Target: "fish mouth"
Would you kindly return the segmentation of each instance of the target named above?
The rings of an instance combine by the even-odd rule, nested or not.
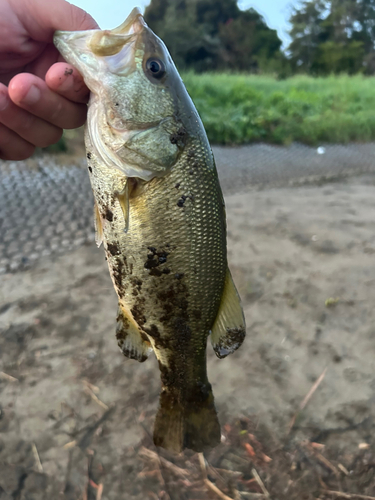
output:
[[[146,26],[143,16],[139,8],[135,7],[131,12],[127,18],[120,26],[110,31],[114,34],[128,35],[133,32],[137,32],[140,27],[135,24],[139,22],[142,26]]]
[[[54,44],[67,62],[76,67],[83,76],[88,87],[94,92],[91,84],[93,80],[92,75],[97,73],[104,65],[109,68],[111,72],[116,73],[121,69],[122,75],[124,72],[124,67],[128,73],[134,70],[134,52],[136,39],[146,25],[142,14],[138,8],[135,8],[121,25],[111,30],[102,30],[98,29],[83,31],[56,31],[54,35]]]

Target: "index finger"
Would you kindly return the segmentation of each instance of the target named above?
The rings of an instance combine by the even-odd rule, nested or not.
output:
[[[74,102],[81,103],[87,103],[89,96],[89,91],[85,84],[83,79],[79,72],[72,66],[66,63],[60,62],[52,65],[45,76],[45,80],[49,88],[53,91]]]

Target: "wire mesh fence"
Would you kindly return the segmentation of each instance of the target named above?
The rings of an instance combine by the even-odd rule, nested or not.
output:
[[[44,155],[25,162],[0,162],[0,274],[20,271],[28,268],[41,258],[54,254],[64,253],[85,243],[94,241],[93,200],[84,157],[64,162],[61,156],[58,165],[55,157]],[[224,195],[231,195],[248,190],[326,182],[364,173],[375,173],[375,143],[370,144],[328,145],[316,149],[295,143],[289,147],[281,147],[262,144],[234,148],[214,147],[213,149]]]

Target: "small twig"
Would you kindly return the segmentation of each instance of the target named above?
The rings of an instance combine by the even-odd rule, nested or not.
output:
[[[137,474],[137,477],[140,478],[154,478],[156,477],[162,484],[163,482],[163,480],[160,469],[159,467],[158,469],[147,471],[144,470]]]
[[[301,412],[305,407],[323,380],[326,374],[328,367],[326,367],[323,371],[322,373],[313,385],[312,387],[302,402],[299,408]]]
[[[235,479],[237,479],[243,476],[243,473],[239,471],[233,471],[228,469],[224,469],[216,467],[209,465],[209,468],[212,472],[220,477],[224,474],[225,475],[227,475]]]
[[[218,469],[212,466],[206,462],[206,468],[207,474],[210,473],[217,478],[218,484],[218,486],[226,488],[227,484],[224,478],[220,473],[219,470],[223,473],[234,472],[223,469]],[[234,496],[234,500],[241,500],[239,495],[239,491],[235,488],[234,487],[232,492]],[[230,477],[235,478],[237,479],[242,476],[242,473],[236,473],[238,474]]]
[[[345,475],[349,476],[350,474],[348,470],[347,470],[345,466],[340,463],[339,462],[338,467]]]
[[[16,378],[4,372],[0,372],[0,378],[1,378],[8,381],[9,382],[18,382],[20,381]]]
[[[323,450],[325,447],[325,445],[321,443],[314,442],[310,442],[309,445],[314,449],[319,450]]]
[[[248,443],[245,443],[244,445],[247,452],[250,457],[252,458],[256,457],[256,454],[253,447]]]
[[[157,451],[153,452],[143,446],[140,451],[146,456],[148,455],[150,459],[151,457],[155,460],[160,472],[160,482],[164,487],[166,491],[165,492],[170,500],[170,496],[168,492],[168,484],[164,476],[163,471],[163,467],[167,467],[167,464],[175,465],[167,460],[162,458]],[[147,429],[140,420],[138,421],[139,425],[143,428],[147,435],[152,439]],[[175,467],[180,469],[177,466]]]
[[[101,500],[103,492],[103,487],[104,489],[103,483],[100,483],[98,486],[96,497],[96,500]]]
[[[296,419],[298,415],[305,407],[308,403],[315,392],[323,380],[326,374],[328,368],[326,367],[322,373],[318,378],[309,391],[301,403],[297,411],[292,418],[291,421],[289,425],[288,434],[289,434],[295,423]]]
[[[84,385],[90,389],[96,394],[100,392],[100,388],[90,383],[87,379],[83,379],[82,381]]]
[[[200,466],[202,472],[204,483],[209,489],[215,493],[223,500],[233,500],[233,499],[224,494],[221,490],[208,479],[207,472],[207,465],[203,453],[198,453],[198,455]]]
[[[198,455],[200,466],[202,473],[204,481],[205,480],[207,479],[207,468],[205,459],[203,453],[198,453]]]
[[[63,447],[63,449],[70,449],[76,446],[77,442],[78,441],[74,440],[73,441],[66,443]]]
[[[251,500],[261,499],[265,497],[266,496],[262,493],[258,493],[248,492],[239,491],[241,497]]]
[[[109,407],[99,420],[93,424],[88,426],[80,431],[81,432],[86,431],[81,438],[77,443],[78,447],[82,450],[86,449],[90,445],[92,437],[98,428],[113,414],[116,409],[115,405]]]
[[[337,491],[326,490],[322,490],[321,492],[327,495],[332,495],[338,498],[342,498],[352,500],[350,499],[367,500],[375,500],[375,497],[371,496],[364,495],[358,494],[352,493],[354,494],[345,493]]]
[[[306,443],[303,443],[306,447],[318,461],[319,461],[334,473],[335,475],[340,476],[340,472],[338,468],[335,466],[325,457],[318,451],[317,450],[316,446],[312,446],[317,444],[316,443],[304,442]],[[345,468],[346,467],[341,466],[340,469],[344,469],[344,471],[348,472]]]
[[[252,471],[252,473],[256,481],[261,489],[263,493],[266,498],[270,499],[270,495],[265,486],[263,482],[255,468],[253,468]]]
[[[204,482],[209,489],[215,493],[223,500],[233,500],[233,499],[224,494],[221,490],[214,485],[207,477],[205,480],[204,478]]]
[[[368,443],[360,443],[358,446],[359,449],[361,450],[365,450],[369,448],[370,446],[370,444]]]
[[[85,393],[89,395],[97,404],[107,411],[110,408],[98,398],[91,388],[87,385],[86,384],[85,390],[84,388]]]
[[[337,475],[340,475],[340,473],[338,469],[325,457],[320,453],[318,452],[314,452],[314,456],[322,463],[333,472]]]
[[[173,472],[178,476],[184,479],[188,478],[190,475],[188,471],[177,466],[171,462],[164,458],[159,456],[157,453],[144,447],[139,450],[139,456],[146,458],[150,460],[153,460],[158,463],[159,467],[162,466],[169,470]]]
[[[43,473],[43,468],[35,443],[32,443],[32,448],[35,460],[37,465],[38,471],[39,472]]]

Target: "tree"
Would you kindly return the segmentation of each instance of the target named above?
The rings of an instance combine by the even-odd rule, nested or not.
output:
[[[223,47],[223,52],[222,63],[227,67],[235,69],[256,71],[263,66],[264,61],[274,58],[276,54],[280,51],[281,41],[278,37],[276,31],[269,28],[260,14],[253,9],[242,12],[239,16],[220,25],[219,34]]]
[[[321,74],[345,72],[352,74],[359,72],[373,73],[375,69],[374,65],[375,57],[375,0],[309,0],[301,2],[299,7],[295,8],[290,20],[292,27],[290,33],[292,40],[289,49],[291,60],[295,68],[315,74]]]
[[[150,26],[166,43],[177,66],[198,71],[203,71],[221,69],[230,69],[249,71],[258,71],[262,66],[264,60],[268,58],[281,57],[280,47],[281,43],[275,30],[271,30],[266,24],[263,18],[252,8],[245,11],[240,10],[237,4],[237,0],[152,0],[145,13],[145,19]]]
[[[316,69],[317,50],[320,45],[328,40],[327,33],[323,26],[324,18],[325,4],[324,0],[313,1],[304,1],[299,8],[295,8],[290,20],[292,27],[290,34],[292,41],[289,47],[290,57],[295,68],[308,72],[314,72]]]

